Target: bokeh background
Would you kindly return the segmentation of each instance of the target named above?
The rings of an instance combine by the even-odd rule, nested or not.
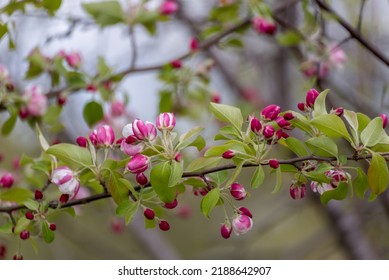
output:
[[[62,215],[57,222],[56,240],[50,245],[38,241],[39,254],[26,242],[22,243],[24,259],[385,259],[389,258],[389,200],[387,192],[371,203],[352,197],[340,202],[332,201],[325,207],[311,192],[305,199],[294,201],[289,196],[289,178],[284,178],[281,193],[271,195],[274,184],[272,176],[268,179],[260,189],[250,190],[251,197],[241,203],[253,212],[254,227],[248,234],[224,240],[219,234],[220,226],[224,219],[222,209],[216,209],[208,220],[199,211],[200,197],[196,197],[189,191],[180,202],[178,207],[167,214],[172,229],[167,232],[145,229],[142,214],[138,213],[130,225],[119,231],[112,225],[122,224],[114,215],[115,207],[113,201],[107,200],[79,207],[77,218]],[[245,114],[260,111],[266,104],[277,103],[284,109],[296,109],[296,103],[303,99],[310,84],[299,70],[299,62],[295,54],[303,49],[281,47],[272,36],[261,36],[250,30],[244,37],[245,47],[239,50],[213,48],[185,63],[192,66],[210,56],[216,63],[210,87],[221,95],[222,102],[240,106]],[[116,72],[127,68],[130,62],[131,50],[126,26],[117,26],[99,29],[81,8],[82,0],[64,0],[61,9],[53,18],[43,12],[30,9],[24,14],[18,13],[13,15],[16,49],[11,52],[5,39],[0,44],[0,62],[8,67],[16,87],[21,88],[30,83],[38,83],[49,91],[49,80],[24,81],[27,65],[25,58],[34,47],[39,46],[49,57],[61,50],[81,52],[84,61],[83,68],[92,75],[95,70],[98,56],[103,56]],[[321,88],[331,88],[330,101],[333,106],[359,110],[372,117],[380,113],[388,113],[387,89],[389,72],[387,67],[368,52],[354,40],[347,40],[341,46],[348,58],[343,68],[332,72],[320,82]],[[187,52],[189,40],[205,25],[208,12],[219,1],[213,0],[181,0],[181,12],[171,21],[158,25],[157,36],[151,37],[142,27],[136,28],[138,52],[138,65],[147,66],[166,62]],[[361,33],[389,56],[388,1],[382,0],[372,1],[342,0],[329,2],[351,25],[356,23],[360,13],[361,3],[365,1]],[[129,96],[130,101],[127,109],[130,116],[153,121],[158,113],[158,90],[163,86],[157,78],[157,71],[130,75],[120,84],[120,94]],[[11,135],[0,139],[0,146],[5,158],[0,168],[11,168],[13,159],[20,154],[39,155],[39,148],[35,134],[27,124],[19,122]],[[82,119],[82,106],[92,98],[90,94],[81,91],[71,96],[61,115],[66,128],[61,137],[72,143],[77,136],[89,134],[89,129]],[[184,131],[195,124],[205,126],[205,134],[214,135],[220,126],[209,121],[209,114],[195,120],[183,118],[178,120],[178,129]],[[327,41],[340,42],[349,35],[340,25],[331,20],[325,28]],[[302,18],[300,2],[278,16],[290,24],[298,27]],[[7,244],[10,257],[17,249],[19,241],[0,236],[0,241]],[[248,186],[253,170],[247,168],[237,181]],[[121,0],[123,6],[128,7],[137,1]],[[274,7],[285,1],[266,1]],[[0,122],[6,120],[6,113],[0,113]],[[150,5],[157,7],[161,1],[151,1]],[[80,19],[78,24],[71,25],[73,19]],[[291,157],[286,153],[280,153],[279,157]],[[9,1],[2,0],[0,6]]]

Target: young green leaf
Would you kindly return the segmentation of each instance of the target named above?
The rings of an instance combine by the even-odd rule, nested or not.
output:
[[[276,184],[274,189],[272,193],[273,194],[275,194],[279,192],[281,188],[282,184],[282,172],[280,168],[277,168],[276,171]]]
[[[320,198],[321,202],[325,205],[332,199],[338,200],[342,200],[346,198],[347,197],[348,189],[348,184],[344,182],[341,182],[335,189],[326,191],[322,194]]]
[[[352,142],[351,138],[344,123],[341,118],[335,115],[331,114],[326,114],[328,115],[323,115],[316,117],[315,118],[311,120],[311,124],[313,125],[326,135],[333,138],[345,138],[347,141]]]
[[[178,166],[173,167],[169,162],[161,162],[153,167],[150,173],[150,180],[152,187],[161,200],[166,203],[174,201],[176,189],[171,187],[178,183],[179,180],[178,175],[180,170]]]
[[[209,215],[210,213],[217,204],[220,198],[220,190],[219,188],[215,188],[210,191],[207,194],[202,200],[200,205],[201,211],[204,215],[205,217],[209,218]]]
[[[124,23],[125,21],[124,13],[120,4],[118,1],[105,1],[101,2],[97,2],[83,3],[82,5],[85,10],[93,17],[97,24],[101,25],[102,27],[112,25],[119,23]]]
[[[320,137],[315,137],[311,138],[306,141],[306,144],[313,154],[317,156],[330,157],[337,157],[338,155],[338,149],[336,144],[332,139],[325,136],[318,136]]]
[[[265,178],[265,174],[261,165],[257,166],[259,167],[256,167],[255,171],[251,180],[251,182],[250,184],[252,188],[257,188],[261,186]]]
[[[192,161],[186,168],[185,171],[188,172],[195,172],[204,169],[214,167],[220,162],[221,158],[205,158],[201,157]]]
[[[354,189],[357,196],[362,199],[364,198],[365,194],[369,187],[368,178],[367,176],[361,168],[357,167],[357,175],[354,180],[353,183]]]
[[[117,215],[125,218],[126,225],[127,225],[131,222],[139,207],[140,203],[139,201],[135,202],[128,200],[126,200],[119,204],[116,210],[116,213]]]
[[[91,156],[88,150],[84,148],[74,145],[66,143],[61,143],[52,146],[47,149],[46,153],[53,155],[64,164],[73,169],[76,169],[84,167],[92,167],[92,161]]]
[[[15,226],[14,233],[18,235],[19,234],[29,226],[31,221],[25,217],[23,215],[17,222]]]
[[[241,112],[240,109],[232,106],[221,104],[214,103],[210,103],[210,109],[211,111],[217,119],[223,122],[231,123],[235,128],[238,131],[240,131],[242,127],[243,121],[243,117]]]
[[[11,106],[9,106],[8,111],[10,115],[10,117],[4,122],[1,133],[2,133],[3,136],[5,136],[9,135],[12,131],[16,123],[18,115],[17,109]]]
[[[316,99],[314,105],[314,116],[317,117],[319,116],[328,114],[326,108],[326,104],[325,104],[327,93],[328,95],[329,91],[328,89],[320,93]]]
[[[372,159],[367,173],[368,179],[368,181],[370,188],[374,194],[378,195],[384,192],[386,189],[389,182],[389,173],[387,165],[384,157],[376,153],[372,153]]]
[[[118,205],[124,201],[127,201],[129,193],[128,192],[127,185],[121,181],[120,182],[120,178],[122,178],[122,175],[118,172],[111,172],[109,178],[107,182],[107,188],[116,204],[118,204]]]
[[[84,107],[83,114],[84,119],[90,128],[91,127],[93,126],[104,118],[104,114],[103,109],[101,104],[94,101],[91,101]]]
[[[53,242],[55,238],[55,234],[54,231],[50,230],[48,223],[46,221],[42,221],[42,223],[41,225],[43,237],[46,243],[51,243]]]
[[[15,187],[10,188],[12,189],[8,189],[4,191],[0,192],[0,201],[6,201],[18,203],[23,203],[30,199],[34,198],[34,194],[29,190],[21,188]]]
[[[383,128],[382,119],[379,117],[377,117],[371,121],[365,128],[361,133],[360,137],[363,144],[367,147],[371,147],[379,143],[381,139],[385,137],[386,134]]]
[[[285,142],[289,149],[293,151],[297,156],[302,157],[307,156],[310,154],[307,149],[306,147],[301,140],[298,139],[293,137],[289,137],[285,139]]]
[[[355,112],[347,110],[344,110],[344,114],[343,115],[346,120],[348,123],[351,129],[351,133],[354,140],[355,145],[359,145],[359,126],[357,114]]]

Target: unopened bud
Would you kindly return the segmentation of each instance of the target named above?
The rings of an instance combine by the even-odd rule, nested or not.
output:
[[[270,159],[269,162],[269,166],[274,169],[275,169],[279,168],[279,164],[278,160],[274,159]]]
[[[235,156],[235,152],[231,150],[228,150],[222,154],[222,157],[226,159],[230,159],[234,157]]]

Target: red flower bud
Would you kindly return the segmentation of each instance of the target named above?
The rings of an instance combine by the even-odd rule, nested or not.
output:
[[[241,207],[237,209],[242,213],[240,214],[245,215],[251,218],[253,217],[252,213],[245,207]]]
[[[141,154],[136,154],[138,155],[133,156],[127,165],[127,169],[132,173],[135,174],[145,172],[143,171],[147,170],[149,163],[149,159],[148,157]]]
[[[164,206],[165,208],[169,209],[173,209],[177,207],[178,203],[177,199],[174,199],[174,201],[169,203],[165,203]]]
[[[143,186],[147,184],[148,183],[148,179],[146,175],[143,173],[137,173],[136,176],[136,180],[139,185]]]
[[[25,215],[25,217],[29,220],[33,220],[34,218],[34,214],[33,213],[29,211],[30,212],[26,212]]]
[[[274,169],[277,169],[279,166],[279,164],[278,160],[274,159],[270,159],[269,162],[269,166]]]
[[[275,120],[279,127],[283,128],[284,127],[290,126],[291,124],[291,123],[283,118],[283,117],[280,116],[275,119]]]
[[[147,208],[144,210],[144,214],[145,218],[150,219],[148,220],[153,220],[155,217],[155,213],[152,209],[148,208]]]
[[[177,152],[174,158],[175,161],[177,162],[181,162],[182,161],[182,157],[181,153]]]
[[[294,119],[294,117],[293,113],[289,112],[288,112],[284,114],[283,117],[285,120],[290,120]]]
[[[224,223],[221,227],[220,231],[221,235],[224,239],[226,239],[230,238],[232,231],[232,227],[230,227],[225,224]]]
[[[305,103],[298,103],[297,105],[298,109],[302,111],[303,112],[305,112],[307,108]]]
[[[191,38],[190,43],[190,50],[193,52],[197,51],[200,47],[200,44],[197,38]]]
[[[68,201],[70,197],[69,194],[62,194],[59,199],[59,202],[63,204],[67,202]]]
[[[157,129],[161,131],[166,130],[170,131],[175,127],[176,123],[176,119],[173,113],[160,113],[156,121],[156,123]]]
[[[19,235],[22,240],[25,240],[29,238],[30,236],[30,232],[26,230],[22,230],[24,231],[20,232],[20,235]]]
[[[6,172],[0,179],[0,185],[4,188],[11,188],[14,182],[14,178],[12,174],[8,172]]]
[[[251,117],[250,123],[250,127],[253,132],[258,135],[260,132],[262,128],[262,125],[259,119],[255,117]]]
[[[79,138],[78,136],[76,140],[77,144],[81,147],[85,147],[83,148],[87,147],[88,142],[86,138],[81,136]]]
[[[247,193],[245,189],[241,184],[237,183],[233,183],[230,187],[230,193],[232,197],[236,200],[243,200],[247,195]]]
[[[67,101],[67,97],[62,95],[59,95],[57,99],[57,103],[60,107],[61,106],[65,105]]]
[[[260,17],[254,17],[252,21],[252,26],[257,33],[262,34],[260,33],[265,34],[272,35],[276,32],[277,26],[272,22],[267,20],[267,19]]]
[[[332,112],[330,113],[332,113],[340,117],[343,115],[344,111],[343,107],[339,107],[335,109],[330,111]]]
[[[277,105],[273,104],[264,108],[261,113],[264,119],[267,120],[272,120],[276,119],[279,114],[281,110],[281,108]]]
[[[56,224],[52,223],[49,225],[49,229],[52,231],[56,231],[56,227],[57,229]]]
[[[272,138],[274,136],[275,130],[273,126],[269,125],[265,125],[263,129],[263,136],[266,138]]]
[[[179,60],[174,60],[170,62],[170,64],[173,68],[178,69],[182,67],[182,62]]]
[[[300,186],[299,186],[292,184],[290,187],[290,196],[294,199],[300,199],[304,198],[306,190],[306,186],[307,185],[303,184]]]
[[[307,92],[306,97],[306,105],[310,107],[313,107],[314,104],[316,99],[319,95],[319,92],[315,89],[311,89]]]
[[[163,2],[160,7],[160,13],[163,15],[170,15],[175,13],[179,8],[178,4],[175,1],[167,0]]]
[[[229,150],[225,151],[222,155],[222,157],[226,159],[230,159],[234,157],[235,156],[235,152],[231,150]]]
[[[221,97],[220,93],[216,92],[213,92],[211,95],[211,102],[216,103],[220,103],[221,101]]]
[[[35,190],[34,196],[36,200],[39,200],[43,198],[43,193],[39,190]]]
[[[159,228],[163,231],[168,231],[170,228],[170,226],[168,222],[164,220],[160,220],[159,223]]]
[[[384,129],[387,125],[388,121],[387,115],[385,114],[380,114],[379,117],[381,117],[383,123],[383,127]]]

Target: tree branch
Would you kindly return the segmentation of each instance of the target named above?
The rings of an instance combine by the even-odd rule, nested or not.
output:
[[[196,177],[203,177],[208,174],[226,170],[236,169],[236,165],[232,164],[227,164],[195,172],[184,172],[181,178]],[[81,199],[77,199],[66,203],[61,205],[60,208],[66,208],[78,205],[83,205],[95,201],[111,197],[112,195],[106,192],[98,194],[92,195]],[[290,159],[278,160],[279,164],[295,164],[297,163],[311,160],[331,163],[337,160],[335,157],[321,157],[313,155],[309,155],[311,156],[299,157]],[[0,212],[7,213],[9,214],[16,211],[27,209],[24,205],[15,205],[17,206],[0,207]],[[353,155],[347,157],[347,160],[354,161],[358,161],[362,160],[371,159],[372,155],[360,156]],[[264,166],[269,165],[268,161],[264,161],[259,164],[253,163],[247,163],[243,165],[243,168],[252,167],[256,167],[260,165]],[[57,209],[59,205],[58,200],[54,200],[49,203],[49,207],[53,209]],[[139,186],[133,187],[137,192],[143,187]],[[383,157],[389,156],[389,152],[387,153],[380,153]],[[149,183],[142,188],[151,187],[150,183]],[[388,161],[389,161],[389,158],[384,158]],[[129,195],[133,195],[130,192]]]

